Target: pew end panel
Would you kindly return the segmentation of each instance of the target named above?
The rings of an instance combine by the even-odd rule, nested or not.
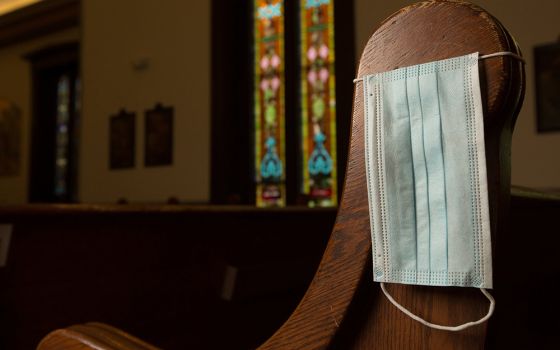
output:
[[[334,230],[316,275],[302,301],[290,318],[260,349],[296,348],[301,349],[318,349],[331,348],[362,349],[379,347],[420,349],[449,347],[460,348],[482,348],[487,340],[487,324],[458,333],[431,330],[405,316],[381,295],[377,284],[373,283],[371,271],[371,252],[364,154],[363,96],[362,87],[357,86],[354,95],[351,142],[344,190]],[[506,51],[521,54],[517,44],[500,22],[478,6],[462,1],[423,1],[404,8],[388,18],[376,29],[363,50],[356,77],[477,52],[481,55]],[[497,57],[480,62],[481,90],[483,102],[492,239],[498,253],[499,243],[505,236],[510,199],[510,152],[513,127],[523,99],[525,83],[524,67],[519,61],[506,57]],[[393,284],[389,287],[393,296],[412,308],[415,313],[436,323],[454,325],[480,318],[487,311],[487,303],[478,290],[461,288],[436,288]],[[494,262],[501,260],[499,256],[494,256]],[[496,291],[499,295],[499,286],[497,278]]]

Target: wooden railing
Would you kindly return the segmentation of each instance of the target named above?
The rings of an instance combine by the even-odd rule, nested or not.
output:
[[[258,209],[252,207],[105,205],[31,205],[0,207],[0,224],[13,224],[13,230],[6,267],[0,267],[0,349],[32,349],[50,331],[89,321],[104,322],[123,329],[163,348],[226,348],[233,343],[239,348],[255,347],[267,338],[287,318],[302,296],[316,269],[334,222],[336,209],[310,209],[304,208]],[[73,329],[62,334],[75,334],[85,328]]]

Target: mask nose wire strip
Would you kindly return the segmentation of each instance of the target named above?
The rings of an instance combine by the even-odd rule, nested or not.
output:
[[[479,56],[479,60],[496,57],[501,56],[509,56],[514,58],[520,61],[524,64],[526,64],[526,63],[525,59],[521,56],[509,51],[505,51],[503,52],[498,52],[490,54],[484,55]],[[354,83],[362,82],[364,79],[363,77],[361,78],[357,78],[353,80],[353,84]]]
[[[488,313],[483,317],[476,321],[470,322],[457,326],[444,326],[431,323],[425,320],[414,314],[396,301],[388,292],[386,289],[385,284],[381,281],[381,288],[383,292],[389,301],[402,312],[411,318],[420,323],[428,327],[435,329],[449,331],[460,331],[485,322],[491,317],[494,311],[495,307],[495,301],[491,294],[481,287],[480,290],[486,297],[490,302]]]

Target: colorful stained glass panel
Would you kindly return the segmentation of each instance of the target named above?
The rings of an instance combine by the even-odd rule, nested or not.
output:
[[[284,15],[283,0],[254,0],[254,66],[255,80],[254,85],[255,146],[256,198],[257,206],[284,206],[286,201],[285,186],[285,127],[284,58]]]
[[[300,4],[301,92],[301,138],[302,158],[303,162],[301,191],[308,199],[308,206],[336,206],[337,200],[336,125],[335,73],[334,68],[335,59],[334,50],[334,15],[333,0],[301,0]]]

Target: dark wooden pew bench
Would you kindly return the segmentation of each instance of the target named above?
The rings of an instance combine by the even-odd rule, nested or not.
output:
[[[68,281],[69,286],[76,283],[86,290],[75,290],[68,296],[59,295],[54,305],[67,315],[53,319],[51,313],[45,313],[46,306],[40,306],[35,318],[19,324],[23,329],[17,333],[7,334],[18,330],[12,325],[4,332],[5,340],[13,341],[7,349],[18,348],[23,344],[32,346],[36,336],[60,326],[74,325],[56,330],[43,340],[46,349],[92,349],[91,343],[100,345],[104,349],[118,349],[139,350],[155,349],[151,345],[116,328],[91,320],[108,322],[164,348],[175,349],[194,346],[198,349],[224,348],[233,349],[250,349],[266,338],[293,310],[302,291],[292,287],[294,292],[282,293],[278,284],[284,277],[267,275],[263,278],[255,264],[247,268],[244,277],[240,271],[239,284],[233,288],[224,285],[225,276],[236,266],[218,263],[215,283],[205,283],[212,297],[198,295],[194,297],[201,304],[188,315],[182,311],[204,283],[186,286],[175,292],[162,290],[155,300],[148,300],[160,287],[149,281],[144,282],[151,287],[140,289],[149,293],[139,310],[130,310],[135,302],[142,302],[137,295],[136,301],[127,301],[125,293],[130,292],[131,282],[125,278],[119,283],[111,282],[113,295],[99,296],[99,287],[87,286],[89,281],[107,280],[112,277],[85,275]],[[511,205],[506,239],[501,240],[498,245],[500,258],[495,266],[496,280],[501,286],[492,293],[497,297],[498,306],[489,326],[488,348],[530,348],[555,349],[560,341],[557,331],[560,323],[555,316],[560,313],[560,304],[556,297],[556,292],[547,281],[560,279],[560,264],[556,263],[557,248],[560,244],[557,220],[560,216],[560,195],[553,195],[519,187],[512,187]],[[364,286],[357,292],[344,325],[340,325],[333,347],[350,343],[368,311],[375,303],[376,294]],[[145,268],[145,248],[128,256],[134,263],[97,267],[99,271],[121,269],[122,274],[130,274],[131,270]],[[332,220],[333,211],[308,211],[305,219],[318,225],[316,230],[327,229]],[[311,230],[307,239],[303,239],[302,247],[313,255],[325,247],[312,247],[311,237],[324,241],[325,236]],[[297,285],[293,278],[299,278],[305,284],[304,274],[310,274],[311,264],[298,266],[308,270],[301,274],[292,264],[284,270],[293,273],[291,285]],[[173,295],[177,312],[173,315],[160,315],[173,306],[161,300],[163,294]],[[282,214],[261,213],[255,224]],[[126,318],[117,314],[124,310],[144,320]],[[38,319],[44,322],[42,329],[34,331],[32,323]],[[87,266],[87,254],[76,260],[76,265]],[[69,213],[65,215],[50,213],[51,219],[72,217]],[[150,271],[146,277],[162,274],[165,269]],[[289,217],[302,219],[302,213],[288,213],[285,217]],[[224,317],[220,322],[212,323],[208,316]],[[9,316],[17,318],[18,310],[13,305]],[[15,336],[34,335],[23,342]],[[205,259],[194,266],[200,266],[211,262]],[[178,274],[187,265],[174,267]],[[122,257],[122,250],[115,250],[113,255]],[[109,210],[104,215],[121,216]],[[99,219],[100,215],[89,212],[89,216]],[[121,217],[115,221],[124,223],[128,220]],[[161,216],[151,212],[152,220]],[[213,337],[212,332],[220,332],[220,337]],[[108,223],[107,217],[96,225]],[[3,316],[4,326],[11,323]],[[92,310],[92,304],[104,310]],[[167,316],[168,323],[158,323]],[[122,243],[125,250],[132,244]],[[196,320],[190,318],[190,314],[199,316]],[[274,282],[270,282],[272,277],[281,277]],[[96,303],[95,298],[102,299],[103,303]],[[30,312],[27,307],[18,312]],[[163,215],[169,219],[175,215]],[[275,289],[279,293],[272,298]],[[205,272],[209,267],[201,267]]]
[[[164,348],[184,348],[211,349],[215,348],[244,349],[257,346],[285,321],[303,294],[316,269],[333,225],[336,212],[332,209],[291,208],[262,210],[249,207],[101,205],[32,205],[0,208],[0,224],[13,224],[13,229],[6,267],[0,267],[0,349],[33,349],[49,331],[92,320],[113,325]]]

